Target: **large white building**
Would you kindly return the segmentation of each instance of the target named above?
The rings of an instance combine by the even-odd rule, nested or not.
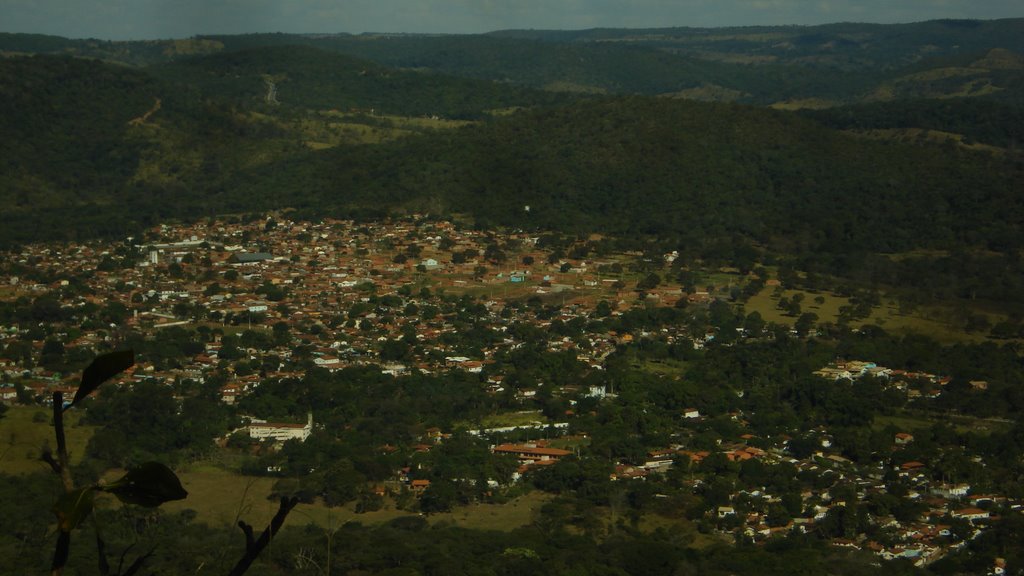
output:
[[[313,423],[312,413],[310,411],[306,424],[280,423],[260,422],[262,423],[250,423],[249,428],[249,434],[251,438],[260,440],[270,438],[282,442],[293,439],[303,442],[309,437],[312,431]]]

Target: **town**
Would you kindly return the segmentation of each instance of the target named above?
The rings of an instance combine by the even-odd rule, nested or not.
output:
[[[311,223],[275,214],[162,226],[120,243],[38,244],[2,256],[0,290],[4,311],[0,334],[0,400],[8,404],[46,404],[55,390],[74,394],[76,371],[101,350],[137,348],[137,364],[109,387],[157,386],[173,391],[178,401],[208,389],[236,423],[217,439],[222,447],[254,445],[262,474],[273,475],[288,467],[287,453],[318,434],[330,435],[313,405],[293,409],[288,420],[253,410],[269,386],[300,386],[310,372],[339,376],[358,368],[392,380],[457,376],[476,387],[480,413],[419,423],[414,440],[400,447],[383,440],[375,448],[405,464],[370,482],[373,495],[407,493],[430,502],[432,453],[453,441],[484,441],[508,474],[445,480],[480,485],[475,497],[535,481],[542,488],[556,483],[553,469],[598,445],[604,411],[636,410],[637,387],[655,386],[663,398],[658,433],[589,456],[607,455],[604,482],[682,486],[681,496],[652,493],[652,502],[675,500],[678,511],[715,538],[762,543],[792,532],[820,535],[835,547],[869,551],[886,560],[901,558],[923,567],[965,547],[1009,514],[1024,513],[1022,495],[996,492],[986,455],[967,447],[937,449],[935,436],[952,431],[924,418],[847,422],[838,434],[823,424],[799,430],[743,403],[766,392],[736,379],[714,393],[686,381],[702,354],[787,340],[805,342],[830,329],[795,311],[793,326],[768,323],[742,309],[743,296],[784,288],[767,269],[695,271],[679,265],[678,254],[624,250],[612,239],[595,236],[573,238],[480,230],[423,215],[380,222],[332,220]],[[833,355],[795,376],[822,395],[870,393],[923,414],[954,389],[965,398],[989,395],[988,379],[963,380],[912,366],[884,366],[865,358]],[[525,348],[553,365],[540,368],[516,363]],[[998,432],[1013,424],[1012,419],[971,419]],[[855,426],[864,426],[864,439],[840,437]],[[1000,574],[1005,561],[992,557],[991,573]],[[857,442],[869,444],[861,458],[854,455]],[[613,376],[626,372],[643,382]]]

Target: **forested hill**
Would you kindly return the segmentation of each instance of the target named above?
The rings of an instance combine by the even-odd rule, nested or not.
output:
[[[292,108],[347,111],[354,108],[379,113],[411,116],[436,115],[453,118],[480,118],[490,110],[510,107],[542,105],[568,101],[565,96],[526,88],[432,73],[393,69],[368,61],[307,46],[287,46],[251,48],[190,59],[146,68],[147,72],[168,82],[196,88],[208,97],[214,97],[239,106],[249,106],[265,100],[268,80],[276,85],[276,102]]]
[[[490,84],[475,93],[470,81],[397,71],[308,48],[275,47],[212,56],[146,69],[132,69],[79,59],[41,56],[0,60],[0,90],[11,105],[0,110],[0,127],[5,135],[0,164],[0,197],[5,203],[0,230],[5,242],[119,233],[166,219],[292,207],[316,216],[334,212],[408,210],[467,214],[482,225],[496,223],[525,228],[656,236],[699,245],[733,239],[793,252],[825,251],[836,254],[930,248],[1018,247],[1024,215],[1019,189],[1024,178],[1018,153],[971,152],[955,146],[880,141],[842,132],[789,112],[744,106],[636,96],[623,98],[590,97],[557,105],[561,96]],[[393,126],[387,118],[363,115],[342,119],[322,108],[379,107],[419,114],[464,107],[482,120],[417,131]],[[374,129],[377,140],[312,142],[336,126]],[[265,103],[267,75],[277,84],[280,104]],[[491,118],[484,110],[516,104],[530,108]]]
[[[579,104],[571,107],[520,114],[476,127],[414,139],[377,149],[341,148],[244,176],[237,187],[266,198],[287,193],[288,203],[310,207],[392,204],[417,209],[473,214],[480,222],[534,228],[655,235],[699,243],[737,235],[780,248],[834,252],[902,250],[917,247],[989,246],[998,249],[1016,241],[1024,210],[1019,191],[1022,166],[996,156],[938,147],[881,142],[838,133],[788,113],[750,107],[634,97]]]
[[[164,218],[184,215],[210,190],[219,190],[225,180],[260,165],[308,153],[310,141],[321,147],[348,141],[376,142],[412,133],[418,126],[394,129],[383,115],[479,119],[495,109],[563,103],[567,96],[475,80],[393,70],[368,62],[307,47],[272,47],[207,56],[146,68],[127,67],[90,59],[43,55],[0,58],[0,94],[8,104],[0,110],[0,199],[6,208],[0,214],[0,241],[9,242],[117,233]],[[277,85],[277,103],[266,103],[269,79]],[[200,214],[210,214],[211,207],[199,206]]]
[[[801,107],[897,99],[907,97],[996,96],[1024,100],[1023,72],[1013,59],[1024,54],[1024,18],[989,21],[946,20],[894,25],[847,23],[816,26],[784,26],[729,28],[604,29],[580,31],[510,31],[481,35],[296,35],[270,34],[208,37],[200,39],[229,49],[286,43],[302,43],[367,59],[392,67],[420,69],[554,90],[625,94],[674,95],[686,98],[764,104],[783,103]]]
[[[604,43],[570,44],[474,35],[424,36],[418,35],[302,37],[261,35],[210,37],[231,49],[284,41],[305,43],[375,61],[391,67],[425,70],[560,91],[620,94],[668,94],[709,85],[723,87],[732,97],[770,102],[783,96],[781,91],[838,95],[841,89],[853,94],[865,90],[871,81],[866,76],[823,72],[828,78],[801,76],[775,66],[754,67],[731,63],[713,62],[644,47]],[[786,78],[784,85],[773,84],[772,79]]]
[[[971,98],[937,99],[916,98],[886,102],[880,102],[816,110],[805,110],[800,113],[835,128],[846,130],[893,130],[920,129],[940,131],[961,136],[966,143],[976,142],[1008,149],[1019,150],[1024,143],[1024,100],[1010,101]]]
[[[546,30],[508,30],[493,32],[491,36],[508,39],[539,40],[560,43],[614,43],[653,48],[710,59],[739,61],[744,57],[748,63],[767,62],[831,66],[847,68],[894,68],[919,61],[923,58],[981,53],[997,47],[1019,52],[1024,51],[1024,18],[996,20],[937,20],[903,24],[838,23],[812,26],[754,26],[707,29],[684,27],[645,29],[595,29],[572,31]]]
[[[257,34],[208,36],[177,40],[114,42],[95,40],[71,40],[52,36],[0,33],[0,53],[47,53],[91,57],[134,65],[185,61],[196,56],[276,46],[304,45],[372,61],[389,68],[412,69],[559,91],[622,94],[673,95],[685,98],[808,107],[912,97],[988,96],[995,94],[1024,99],[1021,68],[1012,61],[1024,54],[1024,18],[988,21],[946,20],[894,25],[848,23],[813,26],[783,26],[726,28],[602,29],[578,31],[507,31],[476,35],[353,34]],[[990,57],[994,52],[1010,59]]]
[[[36,56],[28,58],[0,59],[0,98],[5,103],[0,112],[0,195],[5,212],[45,209],[92,196],[98,191],[119,185],[132,176],[139,159],[140,146],[128,137],[129,121],[152,107],[160,91],[157,81],[140,71],[67,57]]]

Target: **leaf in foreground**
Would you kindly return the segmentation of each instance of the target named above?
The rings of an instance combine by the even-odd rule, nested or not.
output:
[[[187,494],[175,473],[163,464],[156,462],[148,462],[129,470],[122,478],[113,483],[102,488],[106,492],[112,493],[125,503],[149,507],[156,507],[167,501],[184,499]]]
[[[99,387],[105,381],[130,367],[134,364],[134,350],[122,350],[113,352],[96,357],[90,365],[83,371],[80,385],[71,404],[75,405],[85,398]]]
[[[93,509],[94,501],[94,488],[89,487],[78,489],[62,494],[52,509],[58,520],[59,529],[63,532],[69,532],[76,528],[86,519]]]

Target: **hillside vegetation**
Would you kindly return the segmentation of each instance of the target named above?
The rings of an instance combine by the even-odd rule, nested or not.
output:
[[[302,45],[373,61],[385,67],[438,73],[558,91],[624,94],[681,94],[694,99],[729,99],[757,105],[813,99],[841,103],[912,97],[996,96],[1021,99],[1021,68],[1015,64],[1024,52],[1024,18],[991,21],[945,20],[895,25],[848,23],[813,26],[772,26],[729,28],[598,29],[574,31],[509,30],[479,35],[352,34],[255,34],[199,37],[185,40],[111,42],[24,34],[0,34],[0,52],[62,54],[97,58],[136,66],[188,60],[198,55],[235,52],[259,48]]]
[[[129,234],[161,221],[292,207],[305,216],[363,216],[414,211],[467,217],[478,226],[498,225],[583,234],[594,230],[649,241],[715,261],[773,255],[794,258],[800,268],[911,286],[928,277],[953,293],[1002,298],[1019,284],[1022,161],[1019,151],[1024,68],[1018,20],[987,22],[937,22],[903,26],[774,27],[753,29],[548,32],[509,32],[471,36],[255,34],[153,42],[106,42],[33,35],[0,34],[0,50],[62,55],[10,56],[0,61],[0,93],[10,104],[0,114],[0,197],[7,207],[0,216],[0,244]],[[878,255],[919,250],[939,250],[942,258],[889,259]],[[796,113],[733,103],[700,103],[698,99],[770,103],[786,109],[819,108]],[[1010,282],[963,282],[984,270]]]
[[[0,193],[12,208],[6,215],[5,240],[36,240],[41,229],[24,223],[52,218],[60,235],[112,233],[164,218],[287,207],[335,211],[408,209],[473,215],[478,222],[582,232],[592,230],[631,235],[653,235],[696,244],[737,236],[772,249],[837,253],[961,247],[1003,248],[1016,243],[1016,225],[1021,219],[1019,158],[851,137],[785,112],[736,105],[647,98],[558,99],[522,89],[389,69],[308,48],[263,48],[139,70],[62,57],[19,58],[0,61],[5,96],[20,104],[1,118],[5,161]],[[422,127],[368,148],[327,137],[329,150],[311,151],[307,141],[324,142],[315,129],[331,130],[325,110],[358,110],[366,124],[388,131],[395,127],[377,115],[376,107],[412,115],[434,110],[486,119],[489,110],[512,106],[528,109],[451,131]],[[1002,143],[1017,137],[1011,126],[986,133],[984,119],[1012,118],[1015,109],[952,103],[965,111],[959,126],[939,104],[917,111],[931,127],[974,132]],[[815,116],[837,128],[849,128],[839,111]],[[267,102],[268,80],[277,84],[276,103]],[[852,115],[879,124],[870,113]]]
[[[1002,158],[952,149],[870,141],[844,135],[783,112],[733,105],[632,98],[578,104],[574,107],[524,113],[458,131],[430,135],[374,150],[343,148],[310,157],[301,163],[276,166],[260,178],[265,185],[247,181],[240,189],[290,191],[297,206],[383,203],[474,214],[478,220],[519,227],[665,236],[696,243],[737,234],[775,248],[834,252],[907,250],[913,247],[994,246],[1015,236],[1010,223],[1019,220],[1022,208],[1015,190],[1021,167]]]

